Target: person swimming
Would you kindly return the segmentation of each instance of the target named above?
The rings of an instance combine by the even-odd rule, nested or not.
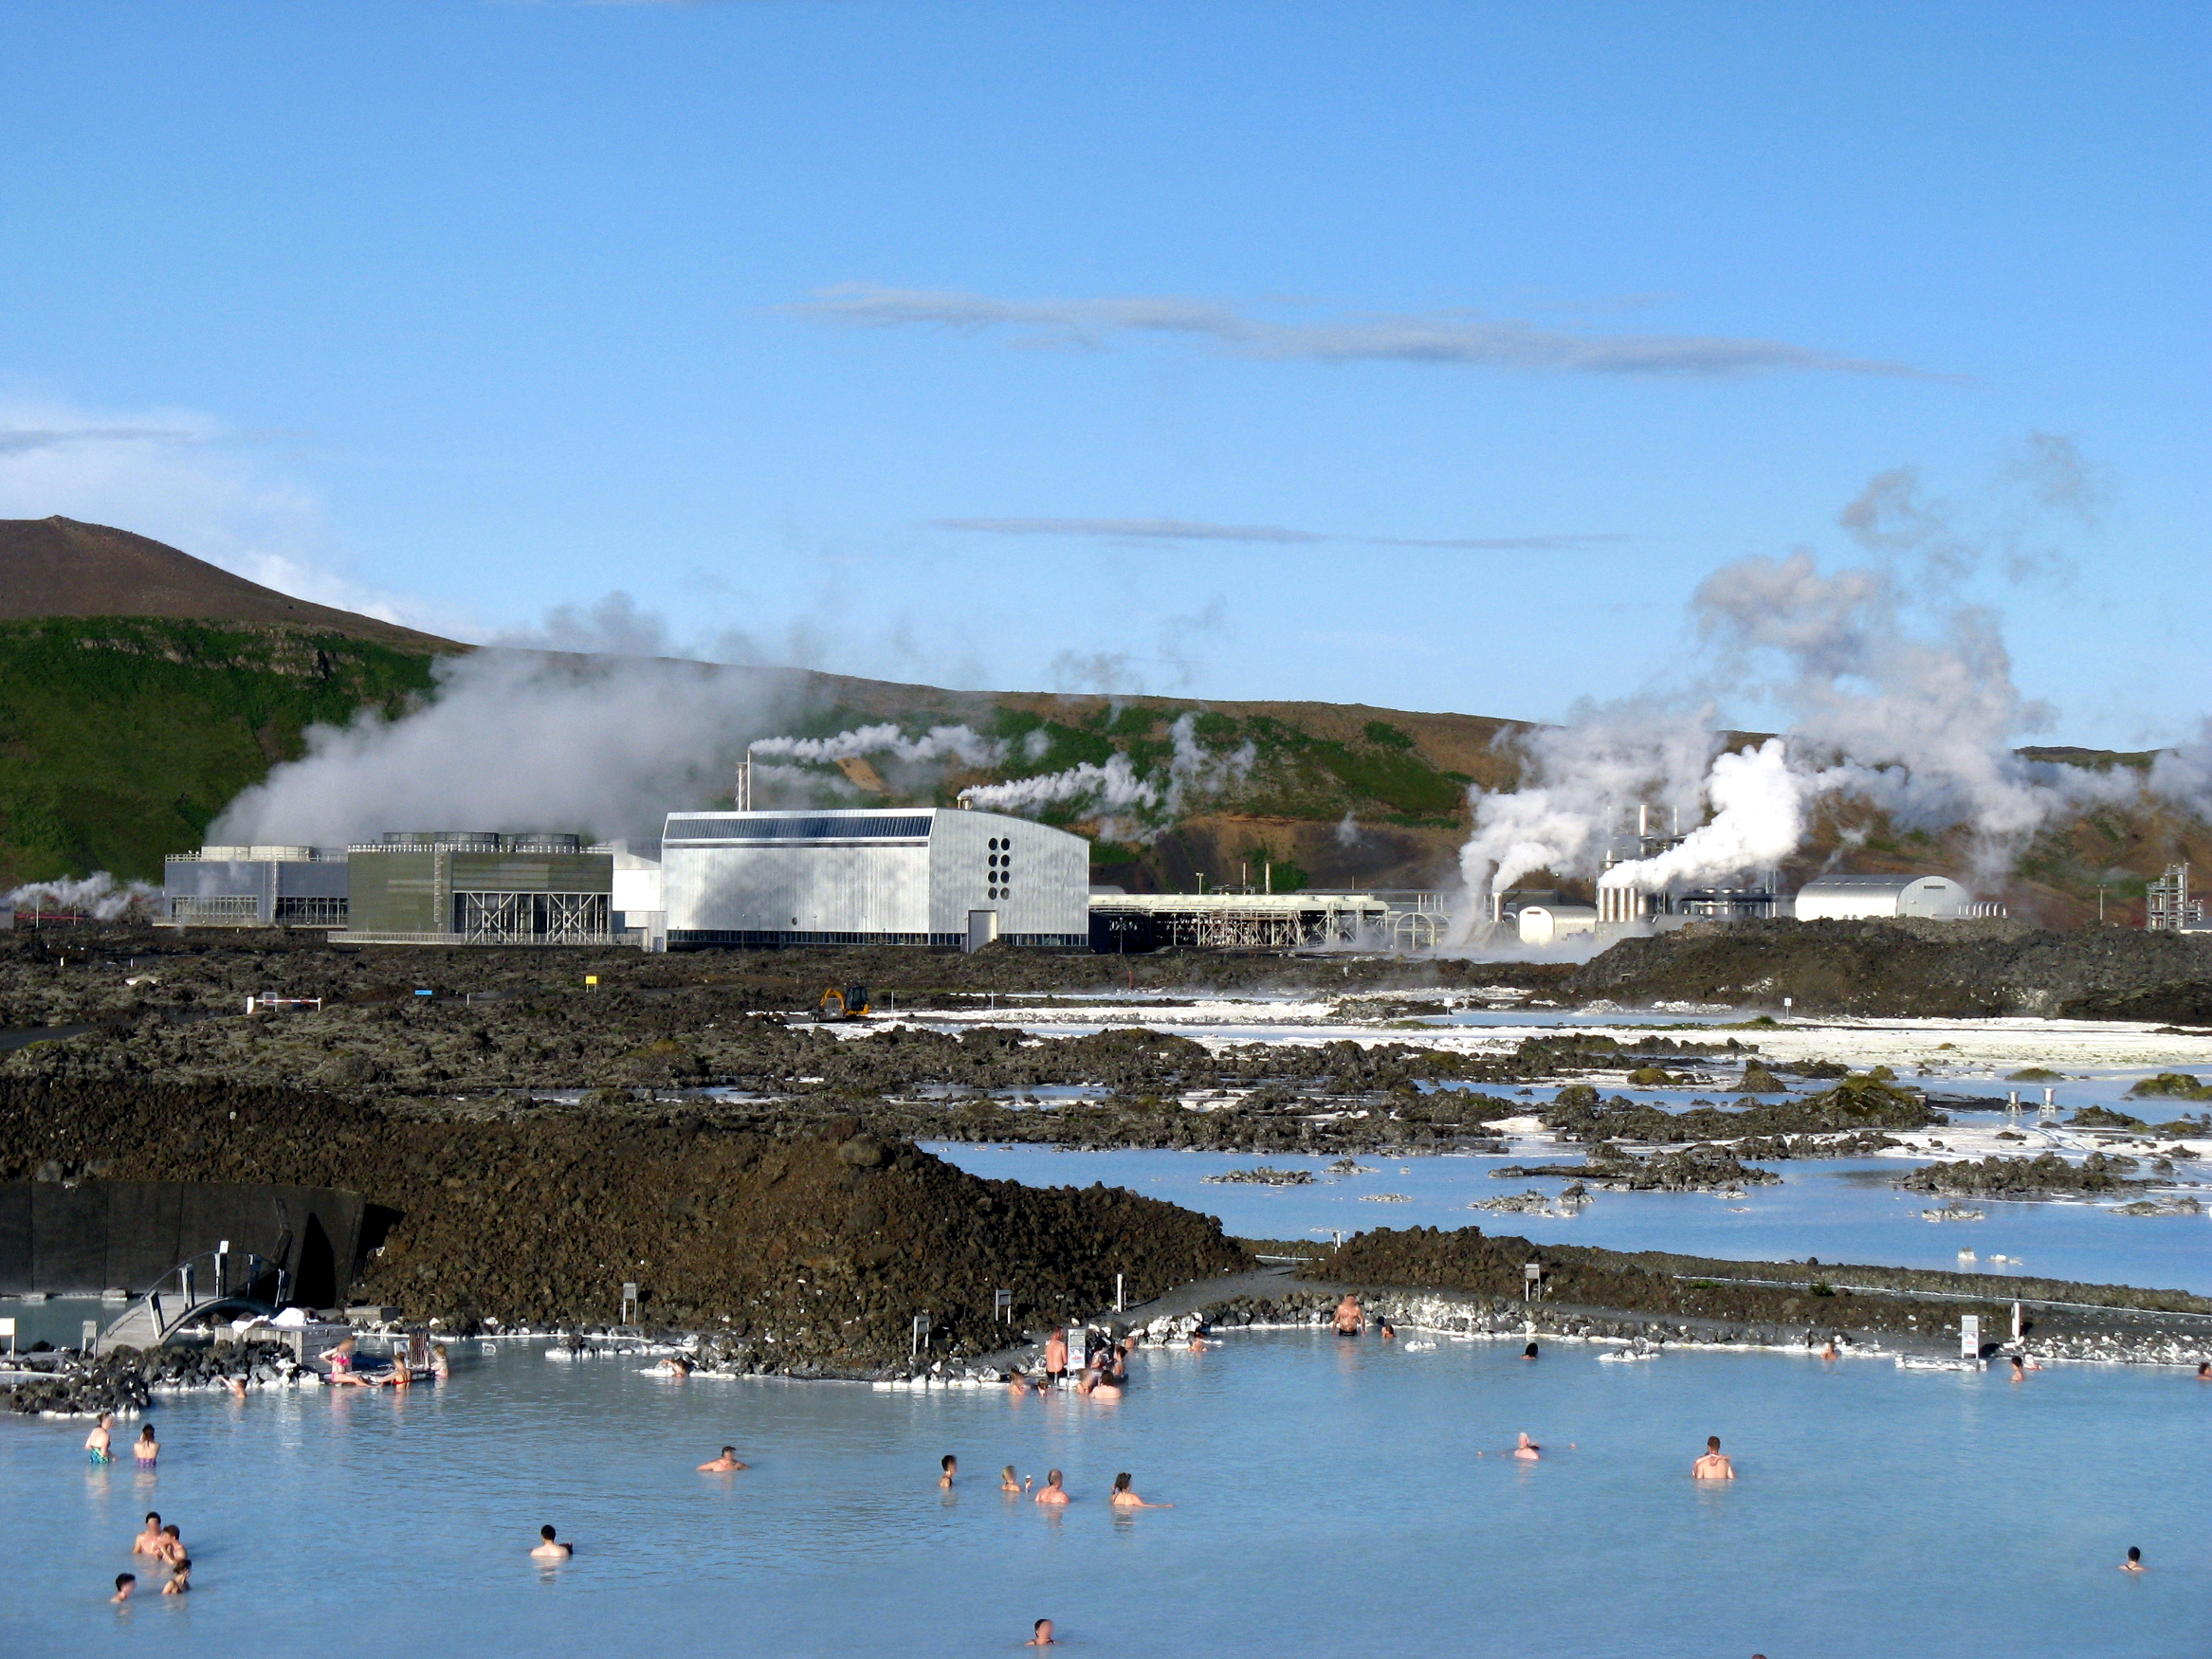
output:
[[[1539,1359],[1539,1346],[1537,1342],[1531,1340],[1526,1346],[1521,1358],[1527,1361],[1533,1361]]]
[[[133,1555],[157,1555],[161,1552],[163,1533],[161,1518],[158,1512],[147,1512],[143,1528],[134,1540]]]
[[[938,1483],[941,1488],[950,1488],[954,1486],[958,1469],[957,1456],[946,1454],[941,1458],[941,1477]]]
[[[1071,1502],[1071,1497],[1063,1488],[1063,1475],[1061,1469],[1053,1468],[1048,1471],[1047,1486],[1035,1493],[1033,1502],[1049,1505],[1064,1505]]]
[[[1366,1316],[1356,1294],[1347,1291],[1339,1304],[1332,1319],[1337,1335],[1356,1337],[1365,1331]]]
[[[1157,1509],[1173,1508],[1173,1504],[1146,1503],[1132,1487],[1130,1472],[1123,1471],[1115,1477],[1108,1503],[1117,1508],[1131,1509],[1148,1508]]]
[[[180,1595],[190,1593],[192,1564],[189,1558],[179,1558],[174,1564],[171,1577],[162,1588],[161,1595]]]
[[[1838,1360],[1839,1355],[1835,1340],[1831,1337],[1819,1356],[1822,1360],[1831,1362]]]
[[[136,1461],[141,1468],[152,1468],[157,1460],[159,1448],[154,1428],[151,1424],[142,1426],[140,1433],[132,1448]]]
[[[1014,1465],[1003,1467],[999,1490],[1006,1493],[1018,1494],[1024,1490]]]
[[[1055,1644],[1053,1621],[1049,1618],[1039,1618],[1033,1622],[1032,1639],[1023,1645],[1033,1647],[1042,1647]]]
[[[1731,1480],[1736,1477],[1730,1459],[1721,1453],[1721,1439],[1717,1436],[1709,1436],[1707,1452],[1693,1462],[1691,1472],[1693,1480]]]
[[[136,1575],[126,1572],[118,1574],[115,1580],[115,1590],[109,1600],[114,1603],[120,1603],[130,1599],[137,1582]]]
[[[2201,1381],[2212,1381],[2212,1361],[2204,1361],[2200,1363],[2196,1378]]]
[[[2117,1570],[2131,1573],[2141,1573],[2148,1570],[2142,1563],[2142,1552],[2138,1546],[2130,1546],[2127,1553],[2127,1559]]]
[[[736,1458],[734,1446],[724,1445],[717,1458],[697,1467],[697,1471],[722,1473],[746,1469],[749,1466]]]
[[[85,1439],[84,1446],[90,1462],[96,1465],[102,1465],[113,1461],[112,1441],[113,1413],[101,1413]]]
[[[558,1541],[556,1528],[550,1524],[541,1525],[539,1537],[540,1540],[530,1552],[532,1558],[550,1560],[565,1559],[573,1556],[573,1545]]]
[[[1532,1439],[1527,1432],[1521,1431],[1518,1436],[1516,1446],[1513,1449],[1511,1455],[1518,1459],[1528,1461],[1540,1460],[1542,1447]]]
[[[1207,1349],[1208,1345],[1202,1326],[1193,1328],[1189,1338],[1188,1352],[1195,1354],[1204,1353]]]
[[[1387,1319],[1379,1320],[1379,1336],[1380,1340],[1395,1340],[1396,1334],[1395,1327]]]

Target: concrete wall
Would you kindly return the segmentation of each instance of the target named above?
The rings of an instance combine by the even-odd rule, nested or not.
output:
[[[0,1294],[77,1294],[121,1288],[137,1294],[153,1287],[178,1263],[229,1240],[242,1273],[247,1252],[257,1253],[293,1270],[296,1299],[320,1306],[341,1302],[391,1217],[354,1193],[329,1189],[210,1183],[85,1181],[67,1184],[52,1180],[0,1184]]]

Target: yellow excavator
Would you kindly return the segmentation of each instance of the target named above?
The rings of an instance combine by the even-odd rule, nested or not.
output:
[[[832,987],[823,990],[817,1005],[816,1021],[827,1022],[862,1018],[869,1013],[868,988],[860,986],[850,986],[843,988]]]

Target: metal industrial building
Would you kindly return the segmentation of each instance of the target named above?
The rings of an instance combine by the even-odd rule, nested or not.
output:
[[[615,942],[612,933],[612,855],[586,848],[579,836],[541,833],[503,836],[494,832],[399,831],[349,848],[350,907],[347,930],[332,935],[332,943],[515,944],[603,944]]]
[[[348,921],[349,866],[346,851],[302,846],[208,845],[194,854],[171,855],[164,860],[162,919],[166,924],[179,926],[292,925],[309,927],[341,927]]]
[[[1883,875],[1826,875],[1805,882],[1795,897],[1795,918],[1801,921],[1897,918],[1957,920],[2004,914],[2002,904],[1977,902],[1959,883],[1941,876]]]
[[[1028,820],[967,809],[875,809],[676,812],[666,819],[661,860],[669,948],[729,945],[903,944],[973,949],[998,938],[1022,946],[1073,948],[1089,943],[1088,899],[1088,846],[1081,837]]]
[[[1101,954],[1136,954],[1161,949],[1280,950],[1329,946],[1380,948],[1392,942],[1396,911],[1385,898],[1364,893],[1307,891],[1280,894],[1232,891],[1201,894],[1132,894],[1099,888],[1088,896],[1089,941]],[[1442,925],[1441,912],[1408,909],[1401,914]]]

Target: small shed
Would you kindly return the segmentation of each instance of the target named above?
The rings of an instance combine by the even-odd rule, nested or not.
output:
[[[1525,904],[1518,912],[1518,930],[1521,942],[1529,945],[1548,945],[1563,938],[1577,934],[1595,934],[1600,915],[1594,905],[1552,904]]]

